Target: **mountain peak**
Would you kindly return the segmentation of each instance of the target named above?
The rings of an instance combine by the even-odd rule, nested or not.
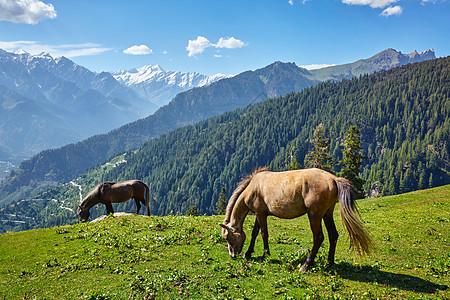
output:
[[[228,76],[221,74],[217,74],[209,76],[194,72],[166,71],[157,64],[154,65],[147,65],[136,69],[115,71],[111,73],[117,81],[131,88],[140,96],[145,99],[148,99],[152,102],[156,103],[160,106],[167,104],[171,100],[179,93],[191,88],[204,86]]]
[[[53,60],[53,58],[49,53],[45,52],[41,52],[41,53],[36,55],[32,55],[33,58],[41,58],[47,60]]]
[[[164,72],[164,70],[157,64],[153,65],[146,65],[142,67],[137,69],[137,71],[142,72]]]
[[[15,51],[12,53],[19,55],[29,55],[29,53],[22,49],[20,49]]]

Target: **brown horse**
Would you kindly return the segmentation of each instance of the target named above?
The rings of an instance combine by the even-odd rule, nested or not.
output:
[[[351,183],[346,179],[337,177],[325,171],[318,169],[308,169],[283,172],[270,172],[264,168],[260,168],[242,180],[232,195],[227,206],[224,222],[220,224],[222,228],[222,236],[227,240],[229,253],[233,259],[241,252],[246,236],[243,230],[244,220],[250,210],[256,214],[255,224],[252,233],[252,238],[248,250],[245,254],[245,258],[250,258],[254,250],[255,241],[260,229],[264,245],[264,255],[270,255],[268,240],[267,217],[271,215],[281,218],[290,219],[307,214],[313,235],[313,247],[305,262],[299,270],[304,272],[313,263],[317,253],[324,239],[321,222],[323,218],[328,234],[330,244],[328,258],[328,265],[333,265],[338,234],[333,218],[333,211],[336,203],[339,199],[341,218],[350,236],[350,247],[354,249],[357,254],[368,253],[371,247],[372,243],[357,213]]]
[[[86,196],[78,207],[77,212],[81,221],[87,221],[90,215],[90,208],[97,204],[101,203],[105,205],[107,210],[108,215],[115,212],[114,211],[111,203],[119,203],[124,202],[132,198],[134,198],[136,205],[136,214],[138,214],[141,207],[140,201],[146,206],[146,214],[148,217],[150,213],[149,208],[149,187],[144,183],[137,180],[128,180],[130,181],[114,182],[104,182],[100,184]]]

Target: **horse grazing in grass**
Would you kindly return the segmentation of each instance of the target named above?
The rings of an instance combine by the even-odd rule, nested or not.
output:
[[[146,206],[146,214],[148,217],[150,213],[149,208],[149,187],[144,183],[137,180],[128,180],[130,181],[114,182],[104,182],[100,184],[86,196],[78,207],[77,212],[81,221],[87,221],[90,215],[90,208],[97,204],[101,203],[105,205],[107,210],[108,215],[115,212],[114,211],[111,203],[119,203],[124,202],[132,198],[135,200],[136,206],[136,214],[138,214],[141,207],[140,201]]]
[[[309,169],[280,172],[270,172],[264,168],[259,168],[242,180],[230,198],[227,208],[224,221],[221,225],[223,238],[227,240],[229,253],[232,258],[241,253],[246,236],[243,230],[243,223],[249,211],[255,212],[256,218],[248,251],[244,254],[246,258],[251,258],[254,248],[256,238],[260,230],[264,246],[264,255],[270,255],[268,240],[267,217],[272,215],[280,218],[291,219],[307,214],[313,235],[313,247],[300,271],[304,272],[311,266],[324,239],[321,222],[323,218],[328,234],[330,244],[328,258],[328,265],[333,265],[338,234],[333,218],[333,212],[336,202],[339,201],[341,218],[350,236],[350,247],[354,249],[357,254],[368,253],[371,248],[372,242],[364,227],[362,222],[357,213],[352,185],[347,179],[337,177],[325,171],[318,169]]]

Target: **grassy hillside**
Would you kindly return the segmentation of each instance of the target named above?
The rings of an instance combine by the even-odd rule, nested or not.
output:
[[[264,261],[239,259],[231,260],[221,238],[218,224],[224,216],[192,217],[168,216],[167,217],[145,216],[109,217],[99,222],[5,234],[0,235],[0,298],[7,299],[178,299],[301,299],[391,298],[418,299],[449,299],[450,292],[450,185],[396,196],[359,201],[361,214],[376,243],[376,252],[361,261],[356,260],[348,250],[348,236],[341,226],[337,208],[335,212],[340,236],[336,253],[337,265],[330,269],[325,269],[328,244],[326,239],[319,253],[316,266],[303,275],[296,269],[306,258],[307,251],[312,245],[312,237],[306,216],[293,220],[269,219],[269,239],[272,255]],[[254,217],[250,215],[243,226],[249,236]],[[255,256],[262,254],[262,240],[258,238]]]

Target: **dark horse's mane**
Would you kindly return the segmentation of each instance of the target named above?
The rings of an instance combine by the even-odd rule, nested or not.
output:
[[[267,171],[269,170],[265,167],[259,167],[254,170],[251,174],[247,174],[240,182],[230,198],[226,209],[224,224],[228,224],[230,220],[231,216],[231,213],[236,202],[241,193],[242,193],[249,184],[253,177],[257,174],[263,172]]]
[[[88,194],[83,200],[81,203],[81,207],[85,203],[92,199],[96,198],[100,199],[101,195],[101,190],[103,186],[107,185],[111,185],[117,183],[115,182],[103,182],[99,184],[90,192]]]

